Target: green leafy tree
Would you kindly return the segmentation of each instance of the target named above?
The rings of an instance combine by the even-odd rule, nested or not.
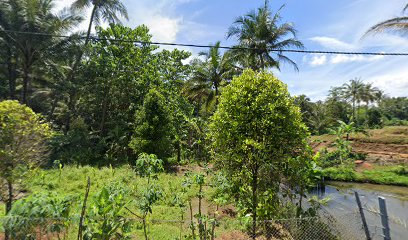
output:
[[[383,116],[379,108],[371,108],[367,110],[367,117],[366,122],[369,128],[380,128],[383,126],[383,122],[382,120]]]
[[[379,104],[379,107],[384,115],[386,116],[388,120],[394,119],[394,118],[402,120],[407,120],[408,118],[408,97],[386,97],[381,100]]]
[[[297,71],[298,69],[297,64],[281,51],[290,48],[303,48],[303,44],[296,38],[296,31],[292,23],[280,23],[282,18],[280,12],[283,6],[275,13],[272,12],[268,5],[269,1],[265,1],[265,5],[243,16],[238,17],[228,31],[227,36],[229,38],[235,37],[238,41],[237,49],[231,51],[234,60],[241,64],[242,66],[256,70],[270,68],[275,68],[280,69],[282,61],[291,64]],[[251,50],[243,50],[248,47]]]
[[[82,10],[87,8],[92,7],[91,17],[90,18],[86,35],[85,45],[87,45],[89,41],[92,29],[92,25],[98,25],[103,22],[116,23],[120,23],[119,15],[127,19],[128,15],[127,11],[125,7],[120,0],[77,0],[72,4],[72,8],[76,10]]]
[[[72,83],[68,91],[67,106],[68,110],[66,115],[65,126],[65,135],[70,128],[71,119],[74,114],[75,116],[76,108],[76,102],[78,98],[78,92],[79,84],[75,75],[77,72],[78,66],[80,66],[84,51],[88,46],[92,29],[92,24],[98,25],[103,22],[107,22],[111,24],[120,23],[118,14],[127,19],[128,17],[127,11],[125,7],[120,0],[76,0],[72,5],[72,10],[83,10],[91,6],[92,6],[92,10],[87,32],[84,44],[84,48],[79,51],[73,64],[70,72],[66,76],[66,82]]]
[[[53,132],[48,124],[43,122],[40,116],[34,113],[29,107],[20,104],[16,101],[12,100],[0,101],[0,178],[2,186],[6,186],[7,190],[0,193],[6,192],[7,196],[2,196],[6,204],[6,214],[10,211],[12,207],[14,196],[14,185],[25,176],[26,172],[45,163],[47,159],[48,148],[47,143],[48,139],[53,135]]]
[[[144,152],[150,154],[154,154],[161,159],[166,159],[171,156],[172,150],[173,125],[172,124],[171,114],[168,109],[166,101],[163,95],[157,89],[151,89],[144,99],[143,105],[136,113],[135,128],[130,145],[136,154],[139,154]]]
[[[225,176],[233,185],[233,194],[243,215],[251,214],[252,224],[251,234],[255,239],[258,216],[258,212],[266,208],[270,211],[261,215],[266,218],[273,218],[278,211],[281,203],[279,199],[280,184],[284,182],[286,175],[296,174],[296,168],[286,171],[289,159],[301,153],[305,147],[306,141],[308,135],[306,126],[302,122],[300,111],[291,98],[285,85],[271,74],[263,72],[257,73],[251,70],[246,70],[241,76],[234,78],[230,85],[225,88],[221,96],[219,107],[212,119],[210,127],[213,141],[212,148],[215,154],[215,160],[218,167],[226,172]]]
[[[321,101],[319,101],[312,105],[311,111],[309,114],[309,118],[308,118],[306,123],[310,128],[311,131],[318,135],[323,134],[325,130],[329,127],[330,121],[331,120],[328,115],[327,112],[327,108],[325,104]]]

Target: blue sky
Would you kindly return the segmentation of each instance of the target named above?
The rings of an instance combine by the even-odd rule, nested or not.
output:
[[[394,52],[408,52],[408,37],[394,34],[379,34],[362,38],[366,30],[371,26],[383,20],[402,15],[402,10],[407,0],[338,0],[334,1],[322,0],[270,0],[271,8],[276,10],[284,3],[285,7],[282,12],[283,21],[292,22],[298,31],[298,37],[308,50],[365,51]],[[244,14],[262,5],[265,0],[136,0],[122,0],[128,10],[130,19],[123,22],[126,26],[134,27],[141,24],[146,24],[150,29],[155,41],[201,44],[208,44],[220,40],[224,46],[234,45],[234,40],[225,40],[225,34],[236,17]],[[391,96],[408,96],[408,57],[351,56],[335,55],[318,55],[290,54],[289,56],[299,64],[300,72],[295,72],[291,66],[284,66],[280,72],[273,70],[276,75],[287,84],[292,94],[306,94],[314,100],[324,99],[331,86],[338,86],[355,77],[360,77],[363,81],[372,83]],[[56,0],[57,8],[69,5],[73,0]],[[196,54],[202,49],[183,48]],[[86,26],[84,22],[82,29]]]

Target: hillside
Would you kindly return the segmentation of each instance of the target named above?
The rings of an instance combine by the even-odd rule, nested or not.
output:
[[[366,161],[372,164],[381,165],[389,165],[408,164],[408,126],[392,126],[381,129],[368,130],[368,135],[360,134],[353,134],[350,138],[354,152],[367,154]],[[319,136],[311,136],[312,147],[317,151],[326,147],[330,149],[335,137],[331,135],[323,135]]]

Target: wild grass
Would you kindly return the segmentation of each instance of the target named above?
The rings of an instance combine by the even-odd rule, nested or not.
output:
[[[132,190],[133,194],[127,197],[129,202],[128,207],[134,213],[138,213],[137,202],[138,195],[145,190],[148,185],[146,178],[138,177],[130,166],[124,166],[117,168],[113,168],[105,167],[100,169],[88,166],[83,167],[65,166],[61,171],[58,169],[52,169],[46,170],[40,169],[33,172],[22,182],[21,187],[26,190],[25,195],[48,192],[56,193],[60,197],[72,196],[73,202],[72,213],[79,214],[86,186],[86,180],[88,176],[91,178],[91,185],[88,204],[92,201],[92,197],[104,186],[114,183],[118,183]],[[153,208],[152,214],[149,217],[149,221],[154,220],[177,220],[181,219],[180,208],[172,205],[171,203],[176,193],[181,191],[184,178],[183,174],[169,173],[161,173],[155,182],[159,187],[163,193],[163,197]],[[162,224],[151,224],[149,227],[150,237],[153,239],[174,239],[179,236],[180,230],[180,223],[164,223]],[[141,223],[135,222],[132,235],[143,237],[143,229]],[[196,194],[198,190],[195,186],[187,189],[187,195],[193,198]],[[4,205],[0,205],[0,217],[4,215]],[[135,218],[129,211],[126,217]],[[185,209],[184,219],[187,220],[187,209]],[[183,229],[188,232],[188,226],[184,224]],[[70,230],[75,232],[75,228]]]
[[[338,181],[344,181],[359,182],[370,183],[391,185],[404,186],[408,186],[408,166],[376,166],[372,169],[366,170],[359,172],[350,167],[341,167],[334,167],[328,168],[323,170],[323,174],[326,178],[326,179]]]

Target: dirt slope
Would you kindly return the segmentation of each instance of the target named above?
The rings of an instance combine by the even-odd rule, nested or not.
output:
[[[396,126],[394,127],[386,127],[382,129],[370,130],[368,135],[358,134],[351,136],[353,151],[367,154],[367,161],[378,164],[383,165],[404,164],[408,164],[408,126]],[[312,137],[312,146],[317,152],[323,148],[331,148],[335,136],[324,135]]]

